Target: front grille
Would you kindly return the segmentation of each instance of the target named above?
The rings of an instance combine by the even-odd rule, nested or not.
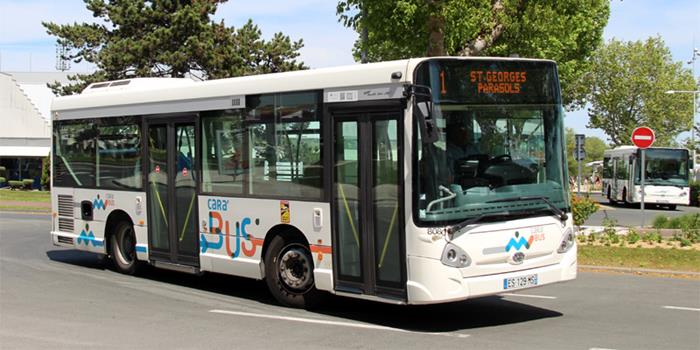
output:
[[[57,239],[59,243],[68,244],[72,245],[73,243],[73,238],[64,236],[57,236]]]
[[[65,218],[59,217],[58,219],[58,223],[59,231],[66,232],[73,232],[74,228],[74,220],[71,218]]]
[[[58,195],[58,216],[68,217],[72,218],[74,215],[74,210],[73,195]]]

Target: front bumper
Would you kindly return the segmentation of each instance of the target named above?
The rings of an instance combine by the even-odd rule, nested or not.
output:
[[[562,258],[560,262],[556,264],[504,273],[463,278],[459,269],[448,267],[442,264],[440,260],[413,256],[409,256],[408,260],[409,278],[407,284],[408,304],[427,304],[449,302],[519,290],[527,288],[503,290],[504,279],[528,275],[537,274],[539,286],[575,279],[577,274],[576,244]]]

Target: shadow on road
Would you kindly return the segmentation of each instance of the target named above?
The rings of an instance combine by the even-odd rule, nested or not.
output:
[[[321,315],[325,315],[348,320],[418,332],[448,332],[526,322],[535,320],[563,316],[559,312],[512,301],[499,296],[484,297],[466,301],[443,304],[414,306],[395,305],[336,296],[329,294],[320,307],[310,311]],[[143,266],[138,275],[134,277],[215,293],[281,308],[272,297],[263,281],[212,273],[208,273],[198,276],[159,269],[149,266]],[[75,250],[53,250],[47,252],[47,256],[53,261],[94,269],[111,270],[111,261],[99,254]]]

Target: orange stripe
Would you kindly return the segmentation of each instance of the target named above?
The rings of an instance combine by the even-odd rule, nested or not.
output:
[[[311,252],[317,252],[325,254],[330,254],[332,253],[332,249],[331,246],[317,245],[310,245],[310,248]]]

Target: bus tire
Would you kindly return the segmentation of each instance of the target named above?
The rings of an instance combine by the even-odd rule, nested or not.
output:
[[[623,188],[622,196],[622,200],[623,206],[628,207],[630,203],[628,202],[627,195],[627,189],[625,188]]]
[[[668,209],[672,211],[675,211],[677,207],[677,205],[675,204],[670,204],[672,205],[668,205]]]
[[[271,240],[265,254],[265,277],[266,283],[271,293],[278,302],[285,306],[299,308],[310,308],[318,304],[320,297],[320,293],[315,287],[313,275],[313,260],[307,245],[299,240],[288,238],[278,235]]]
[[[135,247],[136,243],[135,235],[133,225],[128,222],[122,221],[117,224],[117,228],[110,237],[111,256],[115,267],[118,272],[129,275],[133,275],[137,272],[138,264]]]
[[[607,190],[607,197],[609,204],[613,205],[617,202],[612,198],[611,193],[611,187],[609,186]]]

